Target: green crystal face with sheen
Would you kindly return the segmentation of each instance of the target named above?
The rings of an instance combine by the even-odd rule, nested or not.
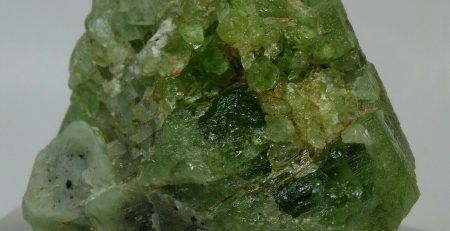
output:
[[[131,230],[178,231],[208,230],[213,231],[298,231],[347,230],[394,231],[419,197],[414,170],[414,158],[374,66],[367,61],[359,46],[340,0],[94,0],[92,11],[86,20],[86,31],[77,44],[71,59],[69,85],[73,92],[69,108],[58,135],[37,157],[23,205],[25,218],[36,231],[84,230],[113,231]]]

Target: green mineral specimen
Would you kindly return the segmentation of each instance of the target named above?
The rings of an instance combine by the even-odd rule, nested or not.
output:
[[[56,138],[38,155],[23,203],[24,215],[35,231],[87,230],[110,231],[192,231],[199,230],[222,231],[394,231],[419,197],[414,170],[414,158],[374,66],[367,61],[359,46],[340,0],[93,0],[93,9],[86,21],[86,31],[77,44],[71,59],[69,85],[73,92],[69,109]]]

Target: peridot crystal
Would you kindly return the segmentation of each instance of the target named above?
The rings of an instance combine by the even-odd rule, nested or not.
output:
[[[86,21],[86,32],[79,41],[72,55],[69,85],[73,92],[69,109],[57,137],[38,155],[23,203],[24,215],[35,231],[117,231],[192,231],[199,230],[222,231],[395,231],[419,196],[414,169],[414,158],[381,82],[372,64],[367,61],[359,46],[340,0],[93,0],[93,9]]]

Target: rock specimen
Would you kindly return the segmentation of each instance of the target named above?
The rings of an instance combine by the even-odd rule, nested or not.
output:
[[[339,0],[93,0],[93,9],[86,21],[86,32],[79,41],[72,55],[69,85],[73,92],[70,106],[58,136],[38,155],[23,203],[24,216],[36,231],[86,230],[225,231],[319,231],[323,230],[346,231],[395,231],[418,197],[413,156],[373,65],[366,61]]]

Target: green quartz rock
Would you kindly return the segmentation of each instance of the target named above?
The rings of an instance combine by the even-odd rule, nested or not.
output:
[[[394,231],[419,197],[415,174],[414,158],[374,66],[365,59],[339,0],[94,0],[92,11],[86,21],[86,32],[78,42],[71,58],[69,85],[73,92],[70,105],[58,135],[37,157],[23,202],[24,216],[36,231],[84,230],[113,231],[190,231],[199,230],[222,231],[350,231]]]

